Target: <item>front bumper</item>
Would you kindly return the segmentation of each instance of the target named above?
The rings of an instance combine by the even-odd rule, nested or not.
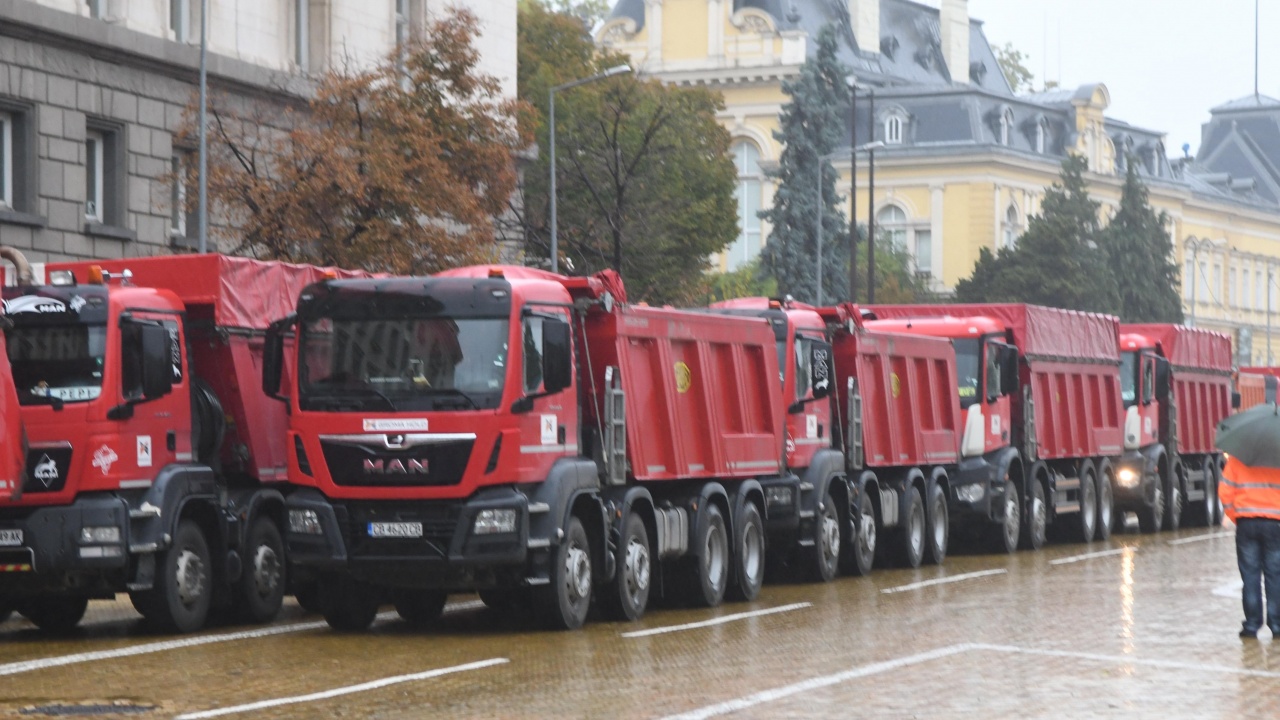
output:
[[[110,495],[80,496],[67,506],[12,508],[0,511],[0,530],[17,530],[22,532],[22,544],[0,546],[0,595],[17,596],[46,592],[67,591],[99,593],[124,589],[129,565],[129,508],[123,499]],[[81,542],[81,529],[88,527],[117,527],[120,539],[116,542]]]
[[[1132,451],[1125,454],[1116,467],[1115,481],[1113,487],[1114,509],[1122,511],[1150,508],[1155,502],[1155,491],[1159,481],[1158,468],[1147,456],[1139,452]]]
[[[300,512],[310,512],[318,522],[318,532],[302,533],[290,528],[285,537],[291,563],[305,573],[345,573],[364,581],[387,586],[407,586],[456,589],[517,584],[525,580],[531,558],[545,558],[551,539],[529,540],[530,517],[528,497],[510,488],[491,488],[463,501],[331,501],[315,490],[299,490],[286,499],[286,509],[291,518]],[[516,531],[483,535],[472,532],[476,516],[483,510],[514,510]],[[421,537],[372,537],[370,523],[421,523]]]
[[[950,521],[960,525],[977,523],[982,524],[1003,522],[1005,507],[1005,489],[1000,468],[985,457],[962,458],[951,481],[948,509]]]

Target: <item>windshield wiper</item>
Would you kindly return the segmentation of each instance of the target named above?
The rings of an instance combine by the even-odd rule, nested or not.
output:
[[[468,393],[456,388],[429,388],[424,391],[430,395],[447,395],[465,400],[470,405],[471,409],[478,410],[481,409],[476,402]]]
[[[357,405],[358,409],[366,409],[363,398],[375,397],[385,403],[386,408],[393,411],[397,410],[395,403],[383,393],[372,387],[365,386],[361,387],[347,387],[340,390],[332,390],[325,392],[310,393],[308,399],[313,402],[324,403],[334,409],[338,409],[352,405]],[[355,395],[364,397],[351,397]]]

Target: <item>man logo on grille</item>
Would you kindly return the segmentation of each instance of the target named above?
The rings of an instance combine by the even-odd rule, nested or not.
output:
[[[44,454],[34,468],[34,476],[43,483],[46,488],[51,487],[53,483],[59,479],[59,473],[55,462],[46,454]]]

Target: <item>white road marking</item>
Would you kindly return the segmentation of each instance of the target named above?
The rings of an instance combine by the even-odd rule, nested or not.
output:
[[[710,620],[622,633],[621,637],[628,638],[643,637],[712,626],[745,619],[796,610],[811,607],[813,603],[803,602],[755,611],[732,614],[719,617]]]
[[[374,690],[396,684],[434,678],[450,674],[480,669],[508,663],[508,658],[492,658],[492,659],[411,674],[390,677],[355,685],[304,695],[266,700],[248,704],[178,715],[174,720],[196,720],[259,710],[293,704],[319,701],[350,694]]]
[[[1136,551],[1136,547],[1131,548],[1126,546],[1120,548],[1083,554],[1055,559],[1049,562],[1050,565],[1064,565],[1102,557],[1106,557],[1124,554],[1125,552]]]
[[[1221,674],[1280,679],[1280,671],[1273,671],[1215,665],[1119,655],[1109,655],[1071,651],[1065,651],[997,645],[975,644],[972,649],[993,651],[1013,654],[1030,655],[1082,660],[1123,665],[1136,665],[1156,668],[1186,671],[1196,673],[1209,672]]]
[[[664,720],[700,720],[743,710],[791,696],[855,679],[879,674],[959,654],[974,649],[973,644],[957,644],[922,653],[854,668],[839,673],[814,678],[680,714],[669,716]]]
[[[1167,541],[1167,544],[1173,546],[1216,539],[1226,537],[1234,537],[1234,532],[1216,532],[1171,540]]]
[[[992,569],[954,575],[887,588],[880,590],[884,594],[890,594],[910,591],[927,587],[956,582],[977,578],[998,575],[1007,574],[1007,569]]]
[[[107,650],[95,651],[15,662],[0,665],[0,677],[45,669],[89,662],[142,655],[185,648],[241,640],[259,638],[325,628],[327,623],[322,621],[282,625],[229,633],[188,637]],[[396,617],[396,613],[383,613],[376,616],[380,621]]]

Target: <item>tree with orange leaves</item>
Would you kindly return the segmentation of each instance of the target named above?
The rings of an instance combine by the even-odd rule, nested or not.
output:
[[[476,18],[466,10],[452,10],[429,22],[423,33],[369,69],[338,68],[325,73],[305,105],[265,118],[261,109],[241,114],[224,105],[212,108],[209,133],[209,195],[214,217],[223,219],[216,232],[228,241],[232,252],[264,258],[421,275],[460,265],[491,261],[497,256],[494,219],[505,211],[518,182],[514,155],[532,142],[524,127],[524,104],[503,96],[498,79],[477,72]]]

